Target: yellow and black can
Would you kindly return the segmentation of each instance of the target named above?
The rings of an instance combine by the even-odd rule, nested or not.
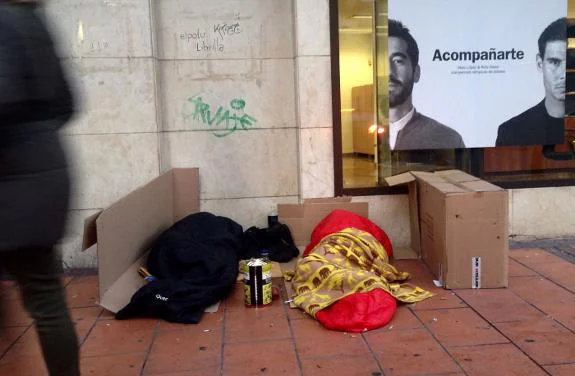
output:
[[[245,299],[245,305],[248,307],[262,307],[271,304],[273,295],[272,290],[272,264],[265,258],[252,258],[251,260],[240,262],[240,271],[243,275]]]

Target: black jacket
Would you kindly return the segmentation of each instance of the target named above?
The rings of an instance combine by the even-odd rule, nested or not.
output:
[[[27,247],[49,247],[57,243],[63,234],[68,207],[69,193],[69,180],[66,158],[57,131],[68,122],[74,112],[73,97],[62,68],[61,62],[55,51],[54,44],[40,9],[35,5],[0,2],[0,242],[0,252]]]
[[[129,304],[116,314],[116,319],[125,319],[141,316],[161,318],[171,322],[188,323],[196,323],[200,321],[205,309],[226,297],[234,286],[238,275],[238,265],[243,249],[242,237],[243,233],[242,227],[231,219],[200,211],[179,221],[159,236],[152,247],[147,262],[147,268],[155,280],[146,284],[135,293]]]

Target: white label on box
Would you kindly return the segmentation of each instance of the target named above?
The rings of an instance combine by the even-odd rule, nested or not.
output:
[[[481,288],[481,257],[472,257],[472,287],[473,289],[477,289]]]

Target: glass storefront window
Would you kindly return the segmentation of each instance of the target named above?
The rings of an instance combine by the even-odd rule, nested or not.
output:
[[[373,17],[375,9],[374,1],[359,0],[351,1],[339,0],[340,15],[339,20],[339,70],[346,73],[340,75],[341,125],[341,145],[344,187],[348,188],[377,186],[377,126],[378,120],[376,104],[376,91],[374,87],[375,68],[374,23]]]
[[[397,191],[386,186],[385,177],[409,170],[423,170],[427,171],[454,168],[461,169],[505,187],[527,187],[571,185],[575,184],[575,159],[573,151],[575,136],[575,83],[575,26],[568,29],[568,46],[565,131],[566,135],[566,145],[546,146],[539,145],[531,146],[397,151],[391,150],[389,142],[389,111],[388,84],[390,67],[388,49],[388,0],[331,0],[332,26],[332,58],[338,59],[332,63],[334,82],[334,103],[340,106],[334,110],[334,129],[336,194],[371,194]],[[575,24],[575,0],[569,0],[569,18]]]

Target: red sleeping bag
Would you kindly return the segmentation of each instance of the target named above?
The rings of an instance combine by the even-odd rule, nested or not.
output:
[[[351,332],[361,332],[379,328],[390,322],[397,309],[397,303],[395,298],[385,291],[381,289],[375,289],[368,292],[358,292],[341,299],[316,314],[316,319],[327,329]]]
[[[305,256],[325,237],[329,235],[351,227],[367,232],[374,236],[384,247],[389,257],[393,255],[391,242],[386,233],[377,225],[368,219],[352,212],[340,209],[335,209],[317,224],[311,235],[311,241],[306,247],[303,256]]]
[[[397,309],[397,303],[395,298],[382,289],[375,289],[368,292],[358,292],[341,299],[316,314],[316,319],[327,329],[351,332],[361,332],[379,328],[390,322]],[[350,227],[356,228],[370,233],[383,245],[389,257],[392,257],[392,248],[390,239],[384,231],[368,219],[349,211],[336,209],[327,216],[316,226],[311,235],[311,240],[304,252],[304,257],[325,237],[331,234]]]

